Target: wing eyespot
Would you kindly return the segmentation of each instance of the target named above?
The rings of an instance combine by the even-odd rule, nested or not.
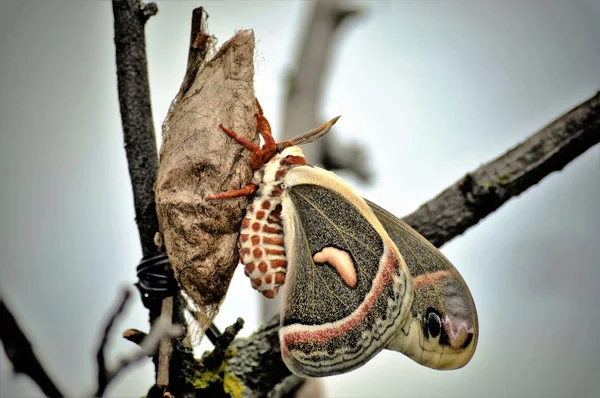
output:
[[[424,331],[426,336],[430,335],[433,339],[439,336],[442,330],[442,323],[440,315],[433,307],[429,307],[426,312],[424,319]]]

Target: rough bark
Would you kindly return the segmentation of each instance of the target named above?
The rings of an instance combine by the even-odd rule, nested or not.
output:
[[[140,0],[113,0],[113,6],[118,90],[120,109],[127,159],[132,185],[136,219],[143,256],[158,251],[153,241],[155,234],[158,230],[158,220],[156,216],[154,192],[153,188],[158,165],[158,159],[150,99],[145,42],[145,23],[149,17],[157,12],[156,4],[150,3],[142,8]]]
[[[596,95],[571,110],[499,157],[483,165],[446,189],[435,198],[422,205],[419,209],[403,219],[437,247],[459,235],[497,209],[511,198],[517,196],[549,174],[562,168],[600,140],[600,91]]]

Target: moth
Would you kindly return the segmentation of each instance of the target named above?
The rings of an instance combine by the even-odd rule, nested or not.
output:
[[[325,135],[338,120],[339,116],[316,128],[289,141],[275,142],[268,122],[258,104],[257,128],[265,143],[259,147],[220,124],[220,129],[250,151],[253,180],[249,185],[239,190],[208,196],[209,200],[248,196],[252,198],[241,227],[239,240],[240,258],[253,288],[269,298],[282,294],[279,335],[283,360],[292,373],[305,377],[322,377],[346,372],[361,366],[385,348],[403,353],[420,364],[437,369],[455,369],[466,365],[474,354],[478,339],[478,319],[475,305],[468,287],[456,268],[429,242],[400,219],[356,193],[349,184],[331,172],[309,165],[298,145],[310,143]]]

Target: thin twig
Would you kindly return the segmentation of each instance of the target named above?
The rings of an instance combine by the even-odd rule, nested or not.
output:
[[[171,357],[173,351],[173,347],[170,339],[165,338],[160,341],[159,349],[158,372],[157,371],[156,385],[160,388],[166,388],[169,383],[169,365]],[[168,297],[163,299],[161,313],[161,317],[165,317],[168,319],[172,319],[173,309],[173,297]]]
[[[113,311],[106,324],[104,330],[97,352],[98,378],[98,385],[96,393],[94,396],[102,396],[104,393],[107,386],[110,381],[110,373],[107,368],[106,364],[105,351],[109,336],[115,323],[117,318],[121,315],[124,310],[125,306],[131,297],[131,290],[124,288],[122,297],[117,308]]]
[[[209,35],[207,25],[208,15],[203,7],[199,7],[193,10],[192,15],[190,38],[190,43],[188,53],[188,59],[185,76],[179,92],[178,96],[184,95],[190,87],[206,57],[209,51],[211,43],[211,36]]]
[[[117,366],[113,369],[109,369],[106,363],[105,352],[108,340],[117,319],[122,314],[127,303],[131,297],[131,289],[124,289],[122,298],[117,307],[110,315],[106,324],[102,335],[97,353],[98,375],[98,385],[96,391],[93,396],[99,397],[103,396],[110,383],[121,373],[131,365],[140,361],[146,357],[154,355],[162,339],[171,339],[181,336],[182,330],[180,326],[172,324],[170,318],[162,316],[157,319],[146,337],[139,344],[141,350],[130,356],[120,359]]]
[[[41,364],[36,355],[31,344],[14,317],[12,313],[6,305],[3,300],[0,300],[0,319],[2,326],[0,329],[0,340],[2,341],[7,357],[12,363],[14,372],[28,375],[40,388],[47,397],[63,397],[64,395],[59,389],[47,373]]]
[[[162,339],[166,339],[170,340],[181,336],[182,332],[181,326],[172,324],[170,320],[162,316],[157,319],[150,332],[144,340],[140,343],[141,350],[129,357],[122,358],[116,368],[109,372],[109,383],[124,370],[130,366],[142,360],[148,356],[151,356],[155,354]]]
[[[244,322],[243,318],[238,318],[234,324],[227,327],[223,333],[217,338],[213,351],[206,355],[203,359],[203,363],[207,368],[212,369],[218,367],[225,357],[227,348],[231,345],[239,331],[243,328]]]

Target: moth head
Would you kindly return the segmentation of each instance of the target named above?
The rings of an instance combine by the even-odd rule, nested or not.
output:
[[[332,126],[336,123],[341,116],[337,116],[332,119],[318,127],[315,128],[292,139],[291,140],[283,141],[277,144],[276,152],[280,153],[287,148],[301,145],[310,143],[315,141],[320,138],[326,134],[330,131]]]

